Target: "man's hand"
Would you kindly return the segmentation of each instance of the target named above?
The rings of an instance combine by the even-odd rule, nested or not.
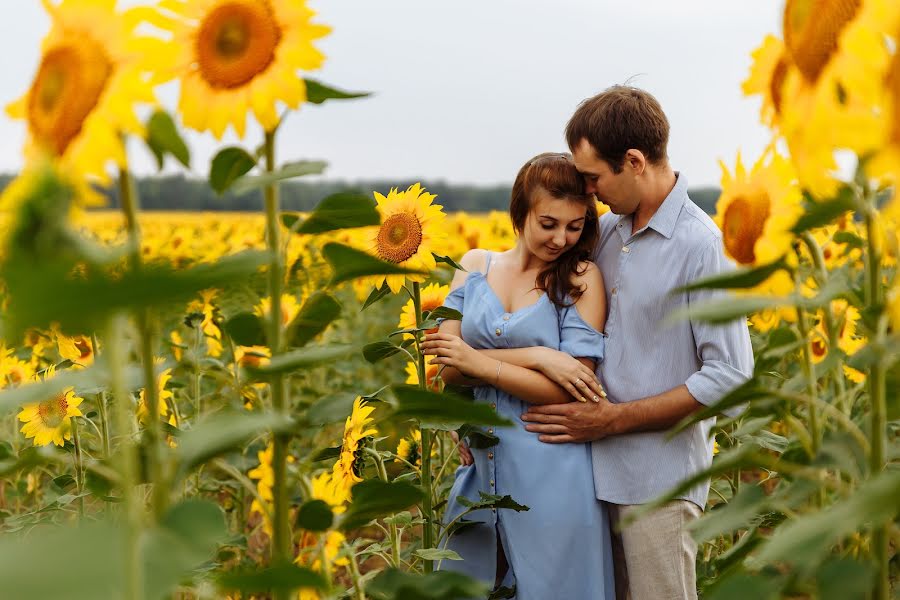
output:
[[[577,400],[584,402],[590,401],[597,402],[607,397],[600,384],[599,380],[591,369],[579,360],[563,352],[547,348],[543,350],[540,363],[536,367],[549,379],[564,389]]]
[[[616,423],[619,409],[617,405],[601,398],[599,402],[557,404],[545,405],[532,405],[521,418],[528,423],[524,429],[540,434],[539,440],[546,443],[565,443],[594,441],[617,433]]]
[[[474,465],[474,458],[466,443],[461,441],[456,431],[451,431],[451,437],[457,445],[461,465],[466,466]]]

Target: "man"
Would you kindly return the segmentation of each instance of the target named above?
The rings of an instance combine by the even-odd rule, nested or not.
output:
[[[596,497],[608,503],[613,524],[711,464],[713,442],[708,438],[715,419],[704,420],[670,438],[666,430],[694,412],[717,401],[750,377],[754,362],[745,318],[719,327],[691,320],[669,323],[665,318],[671,312],[716,296],[716,291],[677,292],[679,287],[730,268],[722,249],[721,232],[710,218],[688,198],[686,177],[672,169],[667,156],[669,124],[657,100],[646,91],[617,85],[582,103],[567,124],[566,137],[577,167],[586,180],[588,190],[612,210],[600,218],[600,241],[594,260],[604,275],[608,307],[606,356],[597,371],[609,398],[593,402],[531,407],[523,418],[544,443],[592,442]],[[622,528],[615,545],[617,596],[641,600],[696,598],[695,562],[697,547],[686,527],[700,515],[707,501],[708,480],[662,508]]]

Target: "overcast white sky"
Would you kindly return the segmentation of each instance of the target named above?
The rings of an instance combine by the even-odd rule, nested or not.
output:
[[[661,102],[672,124],[669,154],[675,168],[684,172],[693,186],[719,183],[718,158],[731,164],[738,148],[751,160],[766,146],[767,132],[758,122],[758,100],[742,98],[740,87],[750,65],[750,54],[768,32],[779,32],[782,0],[458,0],[309,0],[320,21],[335,30],[319,44],[328,57],[325,68],[310,75],[343,89],[373,91],[374,98],[306,107],[291,117],[279,133],[279,161],[321,157],[330,163],[326,179],[444,180],[455,183],[510,183],[522,162],[541,151],[564,150],[563,126],[578,102],[610,85],[629,81],[652,92]],[[30,84],[39,59],[39,43],[49,24],[37,0],[2,0],[8,15],[0,24],[0,66],[3,76],[0,100],[4,104],[18,97]],[[19,169],[25,127],[4,116],[0,116],[0,173]],[[212,135],[190,135],[194,172],[203,177],[217,146]],[[156,168],[149,154],[138,145],[132,152],[135,171],[151,174]],[[175,105],[174,89],[167,89],[162,98],[170,107]],[[246,140],[254,148],[260,137],[254,131]]]

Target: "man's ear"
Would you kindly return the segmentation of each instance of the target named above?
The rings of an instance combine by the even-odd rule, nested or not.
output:
[[[626,152],[623,163],[629,167],[634,175],[642,175],[645,169],[646,169],[647,163],[645,155],[639,150],[635,149],[628,149]]]

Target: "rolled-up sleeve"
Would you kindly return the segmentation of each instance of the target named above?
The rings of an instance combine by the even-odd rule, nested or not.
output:
[[[700,369],[688,378],[685,384],[692,396],[699,402],[707,406],[715,404],[730,392],[750,379],[753,372],[753,354],[746,317],[742,316],[723,324],[712,324],[692,319],[690,323],[695,342],[697,357],[701,364]],[[724,256],[721,241],[717,239],[714,243],[708,244],[699,255],[693,280],[720,274],[733,269],[733,264]],[[705,289],[688,292],[688,303],[692,305],[728,298],[731,293],[724,290],[711,290]],[[729,416],[736,416],[744,409],[741,405],[722,411]]]

